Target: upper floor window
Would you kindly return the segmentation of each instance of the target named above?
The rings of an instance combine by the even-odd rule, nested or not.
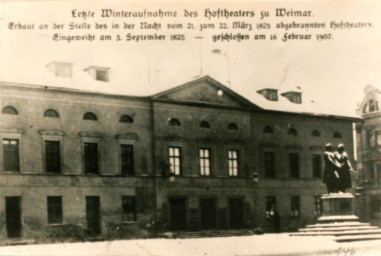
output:
[[[99,174],[98,152],[98,143],[94,142],[85,142],[83,146],[84,148],[84,170],[86,174]]]
[[[172,126],[181,126],[181,124],[179,120],[175,118],[170,118],[168,122],[169,125]]]
[[[181,173],[181,148],[179,147],[172,147],[172,146],[168,148],[169,154],[169,163],[170,173],[171,173],[175,175],[180,175]]]
[[[272,127],[268,126],[266,126],[263,130],[264,133],[268,133],[269,134],[273,133],[273,131]]]
[[[91,66],[83,70],[85,71],[95,80],[99,81],[108,82],[110,79],[110,71],[111,69],[107,67]]]
[[[134,121],[132,117],[128,115],[122,115],[119,120],[119,122],[124,123],[133,123]]]
[[[47,68],[57,77],[65,77],[69,78],[72,77],[72,63],[60,62],[55,61],[48,64],[47,63]]]
[[[18,113],[17,109],[12,106],[7,106],[2,109],[2,114],[17,115],[18,115]]]
[[[200,175],[203,176],[210,176],[211,172],[211,150],[206,148],[202,148],[200,149],[199,150],[200,171]]]
[[[289,128],[288,131],[288,135],[297,136],[298,134],[297,130],[294,128]]]
[[[17,139],[9,139],[5,138],[2,140],[3,148],[3,155],[4,167],[4,171],[9,172],[19,172],[20,170],[19,155],[19,140]]]
[[[238,130],[238,126],[234,123],[229,123],[227,129],[230,130]]]
[[[61,171],[60,147],[60,141],[50,141],[46,140],[45,142],[44,140],[45,148],[45,164],[46,172],[51,173],[60,173]]]
[[[201,121],[199,127],[202,128],[210,128],[211,127],[209,123],[206,121]]]
[[[313,130],[311,135],[314,137],[320,137],[320,132],[318,130],[314,130],[314,132]]]
[[[90,120],[95,121],[97,120],[97,116],[93,113],[92,112],[88,112],[84,114],[83,119],[84,120]]]
[[[300,197],[298,196],[292,196],[291,199],[291,217],[296,218],[298,218],[300,215]]]
[[[133,145],[126,144],[122,144],[120,145],[121,163],[121,173],[125,175],[134,175],[134,149]]]
[[[338,139],[342,138],[342,136],[340,132],[335,131],[333,134],[333,138],[337,138]]]
[[[317,154],[314,154],[312,158],[313,177],[314,178],[321,178],[322,163],[321,162],[321,155]]]
[[[299,157],[298,153],[290,153],[289,156],[289,163],[290,173],[290,177],[295,178],[299,178],[299,171],[300,167],[299,162]]]
[[[58,111],[57,113],[56,111],[52,109],[49,109],[45,111],[43,116],[46,117],[60,118],[59,117]]]
[[[274,178],[275,176],[275,153],[273,152],[264,152],[264,160],[265,176],[267,177]]]
[[[238,150],[228,150],[228,164],[229,176],[238,176],[239,172],[239,154]]]

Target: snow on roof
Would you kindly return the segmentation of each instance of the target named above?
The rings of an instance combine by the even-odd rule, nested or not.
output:
[[[6,66],[0,70],[0,81],[16,84],[45,86],[69,89],[73,89],[81,91],[116,95],[135,96],[151,96],[160,92],[179,85],[179,84],[155,86],[145,82],[145,78],[141,78],[144,82],[134,79],[125,78],[126,74],[122,67],[117,67],[113,68],[108,82],[93,80],[84,70],[90,67],[110,67],[109,62],[102,66],[84,61],[80,63],[74,63],[72,67],[73,77],[57,77],[46,68],[47,63],[52,63],[52,61],[43,63],[41,61],[34,64],[34,68],[29,70],[26,66],[21,72],[7,72]],[[251,85],[238,85],[231,89],[241,95],[256,105],[266,110],[303,114],[331,116],[350,118],[362,118],[356,112],[356,106],[349,104],[335,104],[334,108],[322,99],[315,99],[314,94],[312,90],[308,91],[308,86],[303,86],[303,90],[299,87],[294,85],[289,87],[285,86],[278,88],[271,86],[266,86],[258,87],[253,90],[248,91]],[[270,88],[277,90],[279,94],[290,92],[302,92],[303,97],[301,105],[289,101],[286,97],[278,97],[278,101],[272,101],[267,99],[257,91]],[[64,60],[55,62],[62,63],[72,63]]]

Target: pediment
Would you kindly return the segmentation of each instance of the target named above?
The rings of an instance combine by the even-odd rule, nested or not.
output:
[[[153,96],[152,99],[156,100],[172,102],[185,103],[206,104],[210,105],[231,107],[238,108],[259,108],[246,99],[225,86],[221,84],[215,80],[207,76],[176,87]]]

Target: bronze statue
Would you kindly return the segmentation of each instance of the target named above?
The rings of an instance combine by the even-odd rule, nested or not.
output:
[[[344,144],[339,144],[338,147],[337,151],[334,153],[335,159],[340,165],[341,166],[338,170],[339,176],[339,184],[338,182],[339,187],[339,191],[343,192],[347,189],[352,187],[351,177],[351,173],[356,175],[356,173],[352,167],[351,163],[350,163],[348,155],[344,148]]]
[[[341,165],[336,161],[335,156],[333,151],[333,147],[331,143],[327,143],[325,147],[324,157],[325,167],[324,165],[323,179],[323,183],[325,183],[326,184],[328,193],[335,193],[339,192],[339,179],[340,179],[338,170],[341,168]]]

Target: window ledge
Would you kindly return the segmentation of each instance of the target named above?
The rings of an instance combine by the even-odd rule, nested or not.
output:
[[[47,224],[47,226],[52,227],[62,227],[66,225],[62,223],[57,223],[55,224]]]
[[[136,224],[137,224],[137,221],[122,221],[121,224],[125,225]]]

